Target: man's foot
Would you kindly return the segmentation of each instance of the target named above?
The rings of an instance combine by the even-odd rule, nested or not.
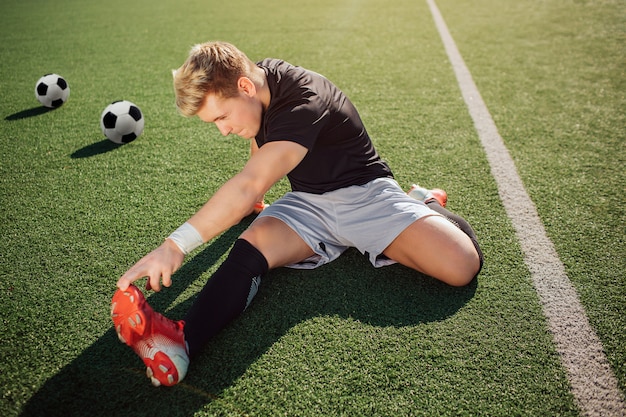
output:
[[[158,386],[162,385],[171,386],[181,381],[186,375],[189,363],[188,350],[183,331],[184,321],[173,321],[156,312],[148,305],[142,292],[135,285],[130,285],[126,291],[117,290],[112,299],[111,314],[118,337],[121,341],[129,346],[140,356],[147,368],[146,372],[153,385]]]
[[[441,189],[436,188],[429,190],[419,186],[420,185],[413,184],[407,194],[417,200],[427,203],[433,199],[437,200],[442,207],[445,207],[447,202],[447,192]]]

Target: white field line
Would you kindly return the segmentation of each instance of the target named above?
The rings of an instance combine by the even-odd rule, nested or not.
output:
[[[572,388],[572,392],[583,415],[590,416],[626,416],[626,407],[623,394],[605,356],[602,345],[588,321],[586,314],[558,256],[553,244],[547,236],[534,204],[528,195],[515,167],[514,163],[476,86],[434,1],[427,0],[436,25],[457,78],[463,96],[483,146],[503,204],[519,239],[526,264],[529,270],[558,352]]]

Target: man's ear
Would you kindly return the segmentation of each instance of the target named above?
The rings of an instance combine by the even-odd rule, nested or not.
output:
[[[257,94],[256,93],[256,85],[247,77],[240,77],[238,80],[238,86],[239,90],[243,92],[250,97],[252,97]]]

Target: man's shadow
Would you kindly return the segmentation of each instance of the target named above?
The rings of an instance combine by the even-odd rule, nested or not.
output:
[[[172,388],[153,388],[144,374],[146,368],[134,352],[120,342],[112,328],[44,384],[30,399],[22,410],[21,416],[91,416],[148,415],[153,416],[192,415],[212,401],[218,400],[221,394],[246,372],[247,368],[257,360],[294,326],[314,317],[335,316],[382,327],[401,327],[442,320],[452,315],[472,298],[476,289],[476,281],[464,288],[453,288],[398,265],[375,269],[355,250],[349,250],[332,264],[310,271],[279,269],[270,272],[264,280],[254,302],[242,315],[210,342],[201,355],[193,360],[185,380]],[[175,274],[173,286],[148,297],[148,302],[158,311],[165,311],[186,288],[216,263],[251,221],[247,219],[226,232],[188,262]],[[167,317],[181,319],[196,297],[191,297],[167,311]]]

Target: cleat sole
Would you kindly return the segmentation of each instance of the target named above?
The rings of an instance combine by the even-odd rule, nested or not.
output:
[[[146,301],[141,291],[136,286],[130,286],[127,292],[118,290],[114,295],[111,304],[111,316],[117,336],[121,342],[131,347],[143,361],[146,367],[146,375],[154,386],[171,386],[177,384],[185,377],[189,363],[188,348],[185,342],[183,331],[184,321],[172,321],[153,311]]]

